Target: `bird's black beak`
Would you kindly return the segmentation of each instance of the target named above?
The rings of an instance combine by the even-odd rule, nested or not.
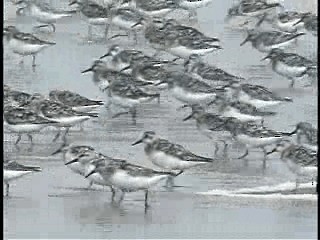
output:
[[[66,166],[71,164],[74,163],[78,162],[79,158],[76,158],[70,161],[65,163]]]
[[[275,148],[271,151],[266,153],[266,155],[269,155],[275,152],[277,152],[277,148]]]
[[[158,86],[162,84],[166,83],[166,81],[161,81],[153,85]]]
[[[261,59],[260,61],[263,61],[270,58],[270,56],[268,54],[267,56]]]
[[[192,118],[194,114],[193,113],[191,114],[182,120],[185,121],[186,121]]]
[[[119,73],[123,73],[125,71],[132,68],[131,67],[130,65],[126,67],[125,67],[119,71]]]
[[[134,146],[143,142],[143,140],[141,139],[137,141],[132,144],[132,146]]]
[[[73,1],[69,3],[69,6],[73,5],[77,3],[77,1]]]
[[[142,27],[143,24],[141,20],[131,26],[131,28],[135,28],[137,26],[141,25]]]
[[[104,55],[99,58],[102,59],[108,56],[110,56],[110,52],[109,52]]]
[[[53,153],[50,155],[52,156],[62,152],[62,148],[60,148]]]
[[[243,46],[249,39],[249,37],[247,37],[241,44],[240,42],[240,46]]]
[[[298,130],[297,127],[295,130],[288,134],[291,135],[289,136],[296,134]]]
[[[84,177],[87,178],[93,174],[97,172],[96,171],[95,169],[93,170]]]
[[[89,68],[85,70],[84,70],[81,72],[82,74],[85,73],[92,71],[93,71],[93,68]]]
[[[292,25],[295,26],[304,21],[304,17],[302,17],[299,21]]]

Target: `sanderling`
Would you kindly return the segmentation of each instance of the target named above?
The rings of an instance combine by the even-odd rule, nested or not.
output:
[[[253,121],[257,122],[261,122],[262,125],[265,117],[269,116],[273,116],[277,113],[273,112],[268,112],[259,110],[254,106],[250,104],[239,101],[231,101],[224,98],[217,97],[214,103],[218,108],[218,111],[222,116],[227,117],[233,117],[238,119],[243,122]]]
[[[265,148],[267,146],[278,143],[284,139],[293,135],[293,133],[281,132],[268,129],[262,126],[258,126],[250,124],[250,125],[245,124],[239,125],[229,124],[228,125],[228,119],[225,124],[227,129],[233,136],[236,141],[245,145],[246,149],[245,153],[238,158],[240,159],[245,158],[249,153],[249,149],[255,148],[259,148],[263,151],[265,159],[267,155],[267,152]],[[265,160],[264,165],[265,167]]]
[[[75,111],[70,107],[58,102],[45,99],[41,96],[34,94],[28,103],[29,107],[34,109],[38,111],[39,115],[45,118],[56,122],[55,126],[59,129],[59,131],[53,140],[56,141],[60,135],[60,129],[62,127],[66,129],[63,139],[65,143],[66,140],[66,135],[68,134],[70,127],[74,126],[75,124],[79,124],[94,117],[98,117],[98,115],[91,113],[87,113]]]
[[[170,53],[181,58],[188,58],[191,54],[205,55],[218,50],[222,49],[219,39],[211,37],[206,36],[194,28],[176,24],[173,24],[173,21],[164,20],[158,19],[154,19],[145,25],[145,29],[144,33],[145,37],[151,46],[158,51],[165,51]]]
[[[106,156],[99,153],[93,148],[89,146],[81,145],[69,145],[63,144],[60,148],[50,155],[55,155],[60,153],[64,154],[63,155],[64,164],[74,172],[81,175],[81,176],[85,176],[87,164],[91,161],[95,159],[99,159]],[[89,189],[92,185],[94,181],[90,181],[89,184]]]
[[[102,59],[108,57],[112,58],[111,59],[106,61],[106,66],[110,69],[116,71],[120,71],[130,66],[135,62],[148,61],[152,59],[152,58],[141,51],[133,49],[123,49],[118,45],[112,45],[108,50],[108,52],[99,58]]]
[[[88,23],[88,36],[90,41],[92,37],[92,26],[90,25],[102,25],[106,26],[105,32],[105,36],[107,35],[109,26],[110,8],[108,7],[104,7],[88,0],[74,0],[69,3],[69,5],[78,4],[80,8],[79,9],[84,18]]]
[[[125,4],[129,3],[129,6],[132,6],[136,8],[143,13],[152,17],[156,17],[165,16],[178,8],[177,2],[173,0],[123,0],[121,4]]]
[[[31,96],[31,94],[25,92],[14,90],[10,88],[6,88],[5,84],[4,87],[4,91],[3,98],[5,107],[6,105],[17,106],[17,107],[25,104],[28,102]]]
[[[318,130],[309,123],[307,122],[299,122],[296,126],[295,131],[294,129],[293,133],[297,134],[297,143],[300,144],[304,144],[304,143],[314,150],[317,150],[318,148]],[[303,138],[302,140],[301,142],[301,138]]]
[[[317,63],[294,53],[286,53],[280,49],[272,49],[266,57],[261,60],[270,59],[272,63],[272,67],[273,71],[274,71],[280,75],[285,77],[291,80],[290,87],[293,87],[296,79],[301,78],[306,75],[312,78],[310,84],[304,86],[311,85],[314,81],[315,76],[317,68]]]
[[[228,124],[229,122],[230,125],[232,120],[234,124],[238,125],[241,123],[238,119],[230,117],[227,118],[222,116],[219,114],[212,113],[206,112],[205,111],[203,107],[197,104],[194,104],[190,106],[192,110],[191,114],[183,119],[183,121],[186,121],[191,119],[195,119],[197,128],[200,132],[210,139],[213,139],[212,135],[216,132],[222,132],[222,134],[219,134],[219,138],[218,141],[222,142],[224,145],[224,155],[226,158],[228,147],[227,140],[230,140],[231,136],[229,132],[227,130],[225,125],[226,119],[229,119]],[[219,144],[215,143],[215,155],[216,155],[219,149],[218,145]]]
[[[144,201],[145,208],[149,207],[148,202],[148,193],[149,189],[157,184],[162,180],[166,179],[171,176],[175,176],[179,175],[169,172],[164,172],[158,171],[129,163],[123,160],[123,161],[116,160],[109,163],[96,165],[93,161],[89,168],[86,177],[89,177],[93,174],[97,174],[101,176],[107,183],[106,185],[111,185],[116,188],[122,191],[122,194],[119,200],[119,204],[123,199],[126,192],[130,192],[142,190],[145,191],[145,203]]]
[[[262,0],[256,1],[249,1],[245,0],[240,2],[238,11],[239,11],[240,14],[250,17],[259,17],[269,13],[279,7],[282,8],[284,7],[278,2],[270,3],[269,3],[266,1],[260,1]]]
[[[132,70],[132,77],[136,79],[143,82],[150,83],[156,85],[161,82],[165,81],[168,75],[168,68],[172,68],[174,66],[167,66],[170,65],[176,65],[172,62],[166,62],[162,61],[150,60],[151,61],[146,61],[142,63],[138,62],[140,63],[135,64]],[[157,88],[162,89],[168,87],[166,86],[168,85],[164,84],[161,86],[156,86]]]
[[[144,87],[144,86],[152,84],[135,78],[128,74],[126,74],[121,71],[120,72],[112,70],[109,67],[106,63],[100,60],[96,60],[91,67],[87,69],[82,71],[81,73],[93,72],[93,79],[94,84],[98,86],[101,91],[104,92],[109,88],[110,82],[117,81],[117,80],[123,82],[125,81],[130,84],[135,86],[136,87]],[[129,68],[130,67],[126,67],[125,69]]]
[[[33,59],[32,66],[36,66],[35,61],[36,54],[42,50],[48,47],[56,44],[56,43],[43,40],[41,40],[33,35],[29,33],[20,32],[16,27],[12,26],[9,26],[4,28],[4,32],[3,33],[9,43],[9,45],[14,53],[24,56],[28,55],[32,55]]]
[[[318,169],[318,164],[317,151],[314,151],[303,146],[293,144],[289,141],[283,141],[279,142],[273,150],[267,153],[268,155],[279,151],[281,160],[285,162],[290,170],[297,175],[296,182],[296,187],[298,187],[298,180],[299,175],[312,174],[316,174]]]
[[[301,20],[294,24],[296,25],[303,21],[304,25],[304,28],[313,35],[316,36],[317,36],[318,28],[318,19],[317,15],[310,13],[304,15]]]
[[[118,8],[111,8],[110,11],[109,23],[127,31],[129,35],[131,31],[132,33],[133,31],[135,43],[136,42],[137,44],[137,31],[139,31],[143,26],[144,22],[146,18],[144,14],[138,11],[137,9],[129,7],[122,7]],[[131,27],[136,26],[133,28]]]
[[[57,101],[72,108],[73,110],[83,112],[90,112],[95,109],[105,104],[101,101],[96,100],[92,100],[82,96],[79,94],[66,90],[53,90],[49,92],[49,96],[50,100]]]
[[[145,92],[134,84],[132,80],[128,82],[128,77],[126,76],[119,75],[119,77],[113,81],[110,82],[108,88],[108,95],[111,99],[112,104],[116,106],[120,106],[120,107],[125,109],[129,109],[129,111],[119,113],[113,116],[113,118],[117,117],[121,115],[130,113],[134,122],[136,117],[136,108],[139,104],[150,101],[157,98],[159,103],[160,99],[160,94],[158,93],[151,94]]]
[[[142,143],[146,144],[144,150],[149,159],[156,165],[164,169],[169,170],[179,170],[179,174],[183,173],[187,169],[197,166],[214,162],[214,159],[210,158],[203,157],[195,154],[186,149],[182,146],[178,144],[172,143],[167,140],[156,137],[155,132],[151,131],[147,131],[143,133],[143,137],[132,144],[133,146]],[[167,182],[168,187],[170,182],[173,186],[173,179],[170,175]]]
[[[287,97],[281,97],[277,95],[277,94],[266,88],[262,86],[258,85],[244,84],[239,85],[241,86],[235,87],[233,89],[233,97],[238,100],[242,102],[250,104],[258,108],[268,107],[275,106],[281,103],[288,102],[292,102],[292,99]]]
[[[202,61],[200,57],[197,55],[190,55],[189,59],[187,59],[184,63],[185,70],[190,73],[193,73],[199,76],[204,80],[208,80],[211,84],[212,81],[215,85],[224,84],[230,84],[237,83],[244,79],[240,77],[230,74],[221,69],[211,65],[209,65]]]
[[[38,166],[28,166],[20,164],[15,161],[10,161],[6,163],[4,163],[3,168],[3,180],[6,186],[6,196],[10,195],[9,194],[9,183],[12,181],[22,177],[22,176],[35,172],[40,172],[43,170]]]
[[[303,17],[310,13],[305,13],[294,11],[287,11],[277,14],[271,21],[272,25],[282,31],[287,32],[296,32],[298,29],[299,28],[303,26],[303,24],[304,23],[300,22]]]
[[[196,18],[197,16],[197,10],[198,8],[202,8],[208,6],[211,2],[212,4],[213,0],[176,0],[177,4],[180,8],[185,9],[189,11],[189,17],[192,18]]]
[[[244,45],[247,42],[251,42],[253,47],[260,51],[261,52],[270,52],[272,49],[277,48],[285,48],[294,42],[296,42],[298,38],[306,34],[304,33],[289,33],[278,31],[265,31],[249,30],[247,36],[244,41],[240,44],[240,46]]]
[[[20,0],[15,4],[21,5],[19,4],[24,4],[25,6],[18,9],[17,12],[19,13],[25,9],[29,9],[31,16],[35,18],[38,22],[44,24],[36,27],[37,28],[52,26],[53,32],[55,32],[55,27],[54,23],[55,23],[60,19],[66,17],[71,17],[77,11],[71,10],[58,10],[54,9],[49,5],[46,3],[33,0]]]
[[[51,126],[57,124],[57,121],[47,119],[38,115],[35,111],[21,107],[5,106],[3,115],[4,119],[4,127],[9,129],[9,131],[18,134],[18,138],[14,144],[18,144],[21,139],[21,134],[26,134],[30,140],[32,145],[32,133],[38,132],[47,126]]]
[[[225,93],[225,88],[214,88],[202,81],[197,78],[191,76],[191,75],[180,72],[172,72],[168,74],[166,79],[156,84],[159,85],[164,83],[168,83],[168,88],[172,93],[175,98],[185,103],[190,104],[196,104],[200,103],[204,104],[208,104],[212,102],[218,94]]]

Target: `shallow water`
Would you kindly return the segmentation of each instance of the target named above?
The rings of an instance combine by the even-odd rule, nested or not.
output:
[[[28,176],[13,183],[10,189],[10,197],[4,197],[4,234],[6,238],[192,238],[317,238],[317,198],[314,194],[314,187],[310,186],[303,190],[304,197],[294,197],[290,190],[295,177],[277,157],[269,158],[266,170],[262,169],[262,154],[257,151],[251,152],[247,161],[219,159],[211,166],[187,171],[176,179],[176,185],[182,186],[170,192],[161,187],[162,183],[150,194],[151,207],[145,214],[143,204],[143,192],[127,194],[121,207],[110,204],[110,190],[97,186],[92,190],[86,190],[88,182],[65,167],[60,156],[50,156],[62,143],[51,143],[55,129],[47,129],[34,136],[35,145],[30,149],[26,138],[22,139],[19,150],[14,146],[15,136],[5,133],[4,138],[5,157],[27,164],[39,165],[43,168],[43,172]],[[51,89],[67,89],[91,98],[106,99],[91,82],[91,75],[82,75],[80,72],[90,66],[93,60],[105,53],[109,45],[120,42],[125,46],[133,45],[132,41],[120,39],[104,43],[86,43],[87,25],[77,17],[60,21],[55,34],[39,33],[39,36],[57,42],[56,46],[47,49],[38,55],[36,71],[32,71],[30,58],[26,58],[23,65],[19,65],[20,57],[12,54],[4,45],[4,82],[19,90],[48,94]],[[145,157],[142,146],[131,147],[131,144],[146,130],[153,130],[161,136],[184,146],[194,152],[208,157],[213,156],[214,143],[198,132],[193,121],[182,122],[188,111],[175,111],[181,104],[164,92],[160,105],[153,103],[145,104],[138,108],[137,124],[133,125],[129,117],[124,116],[112,120],[106,110],[102,107],[99,119],[85,123],[83,132],[76,128],[71,130],[67,140],[72,143],[89,145],[108,155],[130,160],[132,162],[155,168]],[[248,44],[242,47],[238,46],[245,36],[244,32],[229,29],[223,20],[232,1],[218,0],[208,7],[198,11],[199,25],[201,30],[211,36],[219,36],[224,49],[207,57],[208,62],[214,64],[231,73],[245,77],[249,83],[261,84],[272,89],[282,95],[294,98],[294,102],[282,105],[272,109],[278,112],[277,116],[265,120],[266,126],[276,130],[291,131],[298,121],[308,121],[317,127],[317,86],[313,88],[301,88],[306,82],[298,82],[296,90],[288,90],[288,81],[272,72],[270,65],[260,61],[265,55],[255,50]],[[298,53],[316,60],[316,38],[307,34],[300,39],[295,49]],[[268,186],[259,190],[261,195],[269,195],[269,197],[247,196],[232,193],[243,188],[255,189],[262,186]],[[7,23],[16,23],[21,30],[30,31],[33,23],[28,17],[20,17]],[[279,191],[279,184],[287,191],[286,196],[270,195],[270,190]],[[235,147],[229,155],[235,157],[243,153],[244,149]],[[300,1],[286,0],[283,5],[292,8]],[[152,52],[141,40],[137,48]],[[67,6],[66,2],[60,3],[55,1],[56,6]],[[303,10],[309,10],[306,3]]]

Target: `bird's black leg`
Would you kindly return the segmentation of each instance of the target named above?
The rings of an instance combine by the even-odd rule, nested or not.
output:
[[[148,208],[149,207],[148,202],[148,190],[146,190],[145,193],[145,208]]]
[[[114,188],[112,187],[110,187],[111,193],[112,191],[111,201],[114,202],[115,195],[116,193]]]
[[[31,134],[28,134],[28,137],[31,143],[32,146],[33,143],[33,139]]]
[[[52,141],[53,142],[54,142],[59,138],[61,133],[60,128],[58,132]]]
[[[4,184],[6,185],[6,196],[9,196],[9,183]]]
[[[123,201],[125,193],[123,190],[119,199],[119,203],[118,201],[119,204]]]
[[[20,141],[21,139],[21,135],[19,133],[18,138],[15,143],[16,146]]]
[[[238,159],[242,159],[246,157],[249,153],[249,151],[247,147],[245,152],[242,156],[238,157]]]
[[[32,55],[32,67],[35,67],[36,66],[35,61],[35,55]]]
[[[53,32],[57,31],[56,30],[56,28],[54,24],[50,24],[50,25],[52,28]]]
[[[70,127],[67,127],[63,137],[63,140],[66,144],[67,139],[66,141],[66,137],[70,129]]]

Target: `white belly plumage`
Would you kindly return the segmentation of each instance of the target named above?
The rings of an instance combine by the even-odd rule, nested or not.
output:
[[[17,179],[25,175],[32,173],[32,171],[25,171],[9,170],[5,170],[4,168],[3,175],[3,180],[4,182],[8,182],[12,180]]]
[[[184,46],[176,46],[178,47],[173,47],[168,49],[167,51],[174,55],[175,55],[182,58],[189,58],[190,55],[195,54],[200,55],[204,55],[206,54],[214,51],[214,48],[202,49],[191,49]]]
[[[270,45],[266,45],[262,43],[258,45],[257,44],[257,49],[261,52],[267,52],[267,53],[271,51],[273,49],[278,48],[282,49],[286,48],[292,44],[292,43],[296,41],[296,38],[292,39],[291,40],[280,43]]]
[[[160,180],[165,179],[169,176],[168,175],[164,175],[144,176],[132,176],[125,171],[121,170],[116,170],[116,172],[115,173],[111,175],[110,180],[113,186],[118,187],[116,188],[131,190],[131,191],[148,189],[153,186],[157,184]]]
[[[86,106],[79,106],[73,107],[71,108],[75,111],[84,112],[90,112],[100,107],[102,105],[88,105]]]
[[[260,108],[274,106],[279,104],[282,102],[274,100],[268,101],[257,99],[253,99],[247,94],[243,92],[241,92],[239,96],[239,100],[242,102],[250,104],[256,107],[256,108]]]
[[[196,93],[184,90],[182,87],[173,87],[171,90],[174,96],[174,97],[183,102],[188,103],[194,104],[204,102],[208,102],[213,101],[216,95],[215,93]]]
[[[156,165],[162,168],[169,170],[182,170],[190,168],[198,165],[205,164],[205,162],[189,161],[184,161],[180,159],[170,155],[165,154],[164,152],[158,151],[153,151],[149,154],[148,155],[149,159]]]
[[[9,42],[9,44],[13,52],[17,53],[21,55],[31,55],[35,54],[46,47],[48,47],[48,45],[31,44],[12,38]]]
[[[44,128],[45,127],[49,125],[39,124],[20,124],[12,125],[5,123],[5,127],[12,132],[19,133],[28,133],[37,132]]]
[[[90,117],[88,116],[71,116],[69,117],[54,118],[50,119],[57,122],[58,123],[54,125],[61,126],[67,126],[74,125],[78,123],[80,123],[86,120],[90,119]]]
[[[200,1],[196,1],[192,2],[186,1],[181,1],[181,3],[179,3],[179,7],[180,6],[183,8],[190,9],[190,10],[199,8],[207,6],[208,4],[212,2],[212,0],[202,0]]]
[[[233,117],[239,119],[239,120],[244,122],[253,121],[261,121],[263,118],[260,116],[255,116],[247,114],[244,114],[237,110],[233,108],[230,108],[230,109],[224,112],[223,115],[223,116],[228,117]]]
[[[240,142],[250,147],[263,147],[272,144],[274,144],[282,140],[284,138],[280,137],[265,137],[261,138],[257,137],[252,137],[244,134],[240,134],[236,136],[236,139]]]
[[[306,67],[302,66],[298,67],[289,66],[280,61],[277,61],[274,65],[273,70],[274,68],[274,71],[283,76],[296,77],[300,77],[306,71]]]
[[[121,106],[125,108],[130,108],[135,107],[140,104],[140,103],[143,99],[140,98],[138,99],[124,98],[117,95],[113,95],[112,93],[111,99],[112,103],[116,105]]]
[[[121,28],[129,30],[133,30],[132,29],[131,27],[135,24],[137,23],[134,21],[128,21],[124,20],[121,16],[116,16],[112,18],[112,24],[113,24]],[[143,26],[138,26],[134,28],[136,30],[142,27]]]

